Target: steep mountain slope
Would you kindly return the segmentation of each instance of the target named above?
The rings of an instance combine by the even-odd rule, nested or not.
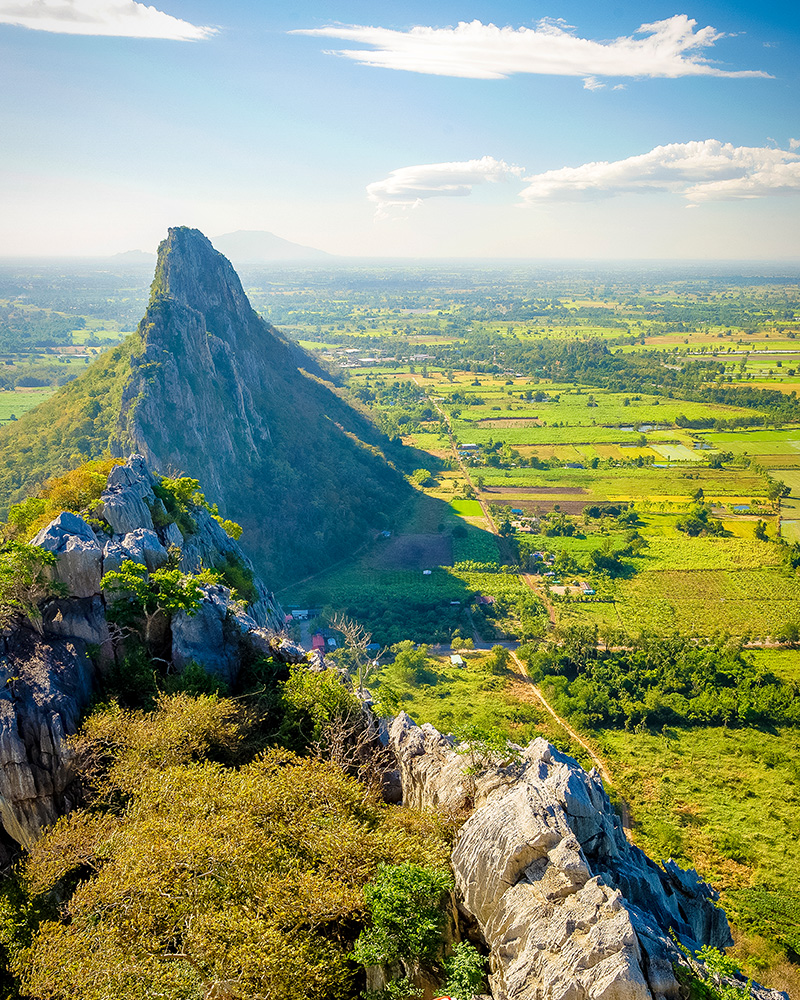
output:
[[[347,554],[365,538],[368,528],[382,526],[404,494],[404,480],[383,458],[379,432],[312,375],[297,369],[305,357],[295,345],[289,346],[252,310],[233,267],[198,230],[175,228],[160,247],[150,303],[136,335],[58,393],[41,408],[0,434],[0,485],[5,503],[41,479],[104,453],[143,453],[150,467],[165,473],[182,472],[202,480],[208,496],[246,529],[245,544],[259,570],[272,585],[307,573]]]

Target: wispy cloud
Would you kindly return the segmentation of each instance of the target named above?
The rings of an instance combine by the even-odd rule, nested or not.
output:
[[[0,23],[55,33],[106,36],[119,36],[187,41],[202,40],[214,34],[217,29],[209,26],[199,26],[172,16],[153,7],[131,0],[0,0]]]
[[[626,193],[671,192],[681,195],[691,204],[714,200],[749,199],[775,195],[800,194],[800,154],[769,147],[736,147],[731,144],[711,139],[659,146],[646,153],[616,161],[589,162],[577,167],[566,167],[526,177],[526,186],[521,193],[523,200],[531,203],[546,200],[581,200],[602,198]]]
[[[680,77],[684,76],[767,77],[766,73],[755,70],[725,70],[711,63],[703,54],[725,35],[709,26],[695,30],[697,22],[685,15],[676,15],[664,20],[642,25],[630,35],[606,41],[581,38],[563,21],[542,20],[534,27],[500,27],[475,20],[444,28],[417,26],[404,31],[357,25],[332,25],[321,28],[297,30],[293,33],[345,40],[365,45],[370,49],[343,49],[334,53],[364,65],[429,74],[482,79],[501,79],[520,73],[589,77]]]
[[[462,197],[470,195],[475,185],[486,183],[495,183],[521,177],[524,172],[522,168],[488,156],[479,159],[457,162],[449,162],[402,167],[394,170],[384,179],[367,185],[368,198],[377,204],[376,215],[384,218],[392,209],[401,210],[418,207],[423,200],[438,197]]]

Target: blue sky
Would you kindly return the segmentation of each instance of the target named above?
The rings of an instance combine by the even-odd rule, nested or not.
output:
[[[149,0],[151,7],[129,0],[0,0],[0,64],[2,71],[0,170],[5,198],[0,220],[0,255],[105,253],[134,248],[153,249],[169,225],[190,224],[212,235],[239,229],[261,229],[338,254],[362,256],[495,256],[605,258],[800,258],[800,16],[797,3],[767,7],[755,2],[619,2],[608,6],[582,0],[550,0],[546,3],[285,3],[281,6],[242,0]]]

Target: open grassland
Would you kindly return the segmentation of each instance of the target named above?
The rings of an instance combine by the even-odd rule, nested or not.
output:
[[[495,674],[486,666],[490,658],[486,653],[462,651],[465,667],[454,666],[447,656],[431,656],[420,683],[416,681],[403,681],[395,676],[390,665],[382,668],[371,683],[379,699],[384,682],[393,691],[403,709],[416,720],[429,722],[442,732],[451,733],[462,727],[471,725],[486,729],[499,728],[512,740],[524,744],[537,735],[536,727],[543,715],[532,701],[522,700],[516,695],[517,687],[507,673]]]
[[[795,848],[800,837],[800,735],[796,729],[669,728],[660,733],[605,730],[593,735],[631,807],[635,841],[656,859],[674,857],[680,864],[695,866],[701,875],[722,892],[721,902],[736,925],[739,947],[733,951],[753,977],[794,993],[800,985],[797,967],[786,961],[776,944],[796,952],[800,943],[800,858]],[[800,672],[799,654],[795,651],[793,672]]]
[[[7,423],[14,417],[19,417],[24,413],[34,408],[41,402],[49,397],[55,390],[51,387],[44,388],[19,388],[15,390],[0,391],[0,424]]]

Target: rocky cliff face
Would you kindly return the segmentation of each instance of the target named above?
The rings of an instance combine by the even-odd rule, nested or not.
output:
[[[51,824],[72,806],[68,792],[71,776],[65,738],[76,731],[79,720],[90,699],[92,690],[92,665],[86,654],[86,643],[80,639],[40,638],[29,630],[19,629],[0,637],[0,821],[6,834],[19,845],[27,847],[35,840],[43,826]]]
[[[180,549],[180,566],[186,573],[212,567],[232,558],[247,570],[253,566],[236,543],[204,509],[194,511],[196,530],[185,538],[175,523],[156,528],[152,519],[160,504],[153,491],[154,479],[140,455],[113,469],[93,515],[92,526],[80,516],[65,511],[38,533],[31,543],[56,554],[52,577],[63,585],[67,596],[46,602],[43,608],[43,636],[22,625],[0,636],[0,822],[7,836],[22,847],[30,844],[43,828],[72,807],[69,789],[72,776],[65,738],[74,733],[96,687],[95,667],[86,653],[90,646],[101,671],[114,657],[101,584],[103,573],[119,569],[124,559],[138,562],[152,572],[168,562],[170,546]],[[284,624],[283,610],[259,578],[252,579],[256,599],[245,611],[231,601],[227,586],[207,586],[197,615],[176,614],[170,630],[172,663],[179,672],[192,660],[229,683],[235,682],[243,654],[253,652],[299,662],[306,655],[277,636]]]
[[[271,580],[300,575],[322,561],[342,557],[394,504],[403,481],[367,443],[377,441],[376,431],[320,382],[298,370],[298,353],[252,310],[232,265],[196,229],[176,228],[160,246],[150,305],[139,329],[144,350],[132,360],[132,372],[123,394],[117,437],[120,452],[140,451],[152,468],[168,473],[178,469],[201,480],[225,514],[245,526],[257,566]]]
[[[522,750],[520,763],[490,767],[475,779],[465,774],[465,758],[454,753],[452,742],[428,725],[418,727],[403,713],[394,721],[388,738],[400,765],[404,802],[456,811],[475,807],[457,837],[452,858],[459,904],[468,920],[475,922],[490,951],[492,996],[499,1000],[674,1000],[682,996],[673,965],[683,960],[671,933],[692,951],[705,944],[724,948],[732,942],[725,914],[714,905],[715,893],[692,871],[683,871],[671,861],[658,866],[627,840],[596,772],[585,773],[576,762],[539,738]],[[754,994],[764,998],[785,996],[756,987]]]

